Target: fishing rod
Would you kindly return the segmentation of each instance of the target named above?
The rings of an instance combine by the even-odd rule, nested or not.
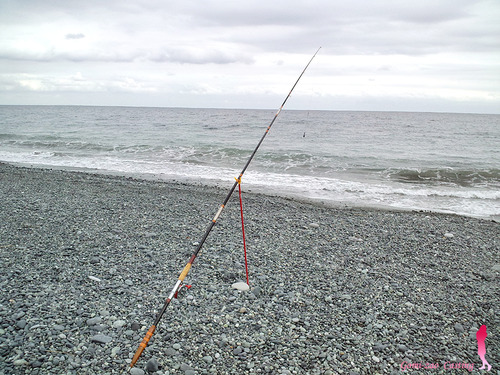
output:
[[[284,106],[294,89],[314,58],[321,48],[319,47],[307,64],[303,70],[277,112],[268,126],[265,132],[250,156],[235,182],[229,191],[223,202],[219,207],[215,215],[211,221],[188,262],[182,271],[166,300],[161,310],[157,315],[154,322],[150,327],[135,353],[128,369],[133,368],[153,335],[160,321],[171,301],[177,294],[185,278],[189,272],[204,243],[214,226],[237,186],[241,183],[241,179],[272,126],[281,112]]]

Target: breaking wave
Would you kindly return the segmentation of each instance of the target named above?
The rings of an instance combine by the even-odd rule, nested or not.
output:
[[[476,170],[465,170],[450,168],[441,168],[439,169],[426,169],[422,170],[414,169],[390,170],[385,171],[386,176],[391,179],[396,181],[409,183],[413,184],[418,183],[427,184],[431,183],[440,184],[453,184],[459,186],[467,187],[479,185],[498,185],[500,188],[500,169]]]

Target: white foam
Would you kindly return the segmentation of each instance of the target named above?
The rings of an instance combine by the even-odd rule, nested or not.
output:
[[[447,212],[476,217],[492,217],[500,215],[500,191],[485,187],[461,188],[442,185],[426,185],[397,182],[368,175],[340,174],[338,178],[307,176],[294,174],[259,172],[249,168],[243,178],[243,188],[261,192],[355,206],[384,207],[388,208]],[[114,155],[82,155],[58,154],[54,152],[13,151],[1,150],[0,159],[7,162],[35,165],[50,165],[58,167],[109,171],[115,173],[150,175],[167,180],[184,180],[231,186],[241,170],[180,162],[169,157],[163,160],[152,157],[137,158],[133,153]],[[186,149],[186,153],[195,151]]]

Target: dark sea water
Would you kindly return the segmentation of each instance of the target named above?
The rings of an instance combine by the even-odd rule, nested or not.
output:
[[[333,204],[442,212],[485,218],[500,218],[500,115],[421,113],[308,111],[285,111],[280,115],[243,178],[243,189],[324,201]],[[259,110],[56,106],[0,106],[0,161],[30,165],[64,167],[72,169],[86,169],[125,174],[145,174],[157,179],[191,181],[230,187],[272,119],[276,111]]]

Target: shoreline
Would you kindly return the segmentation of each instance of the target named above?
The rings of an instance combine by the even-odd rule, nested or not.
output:
[[[27,163],[17,163],[0,161],[0,165],[4,164],[19,168],[36,169],[51,171],[62,171],[72,173],[81,173],[85,174],[146,181],[185,186],[191,186],[200,188],[204,187],[218,189],[227,194],[233,183],[229,180],[227,185],[220,181],[213,182],[207,181],[200,182],[196,179],[182,178],[169,179],[157,174],[147,173],[129,173],[120,171],[116,171],[75,167],[57,166],[45,164],[39,164],[35,165]],[[415,209],[411,208],[391,207],[383,205],[353,205],[346,202],[304,197],[297,194],[287,193],[281,194],[274,191],[266,191],[254,187],[242,190],[244,194],[248,193],[263,196],[294,201],[315,206],[336,209],[359,210],[390,212],[417,213],[427,214],[448,215],[476,219],[500,223],[500,216],[484,216],[468,215],[450,212]],[[219,202],[214,202],[215,207]]]
[[[244,279],[239,203],[234,193],[185,281],[193,287],[183,297],[173,301],[136,367],[144,371],[148,362],[157,368],[155,375],[280,373],[285,374],[397,374],[403,363],[440,363],[434,374],[446,373],[444,363],[465,363],[480,367],[475,334],[480,325],[487,324],[486,357],[495,370],[500,368],[499,312],[500,274],[500,225],[495,222],[448,214],[329,207],[249,192],[243,196],[250,274],[250,293],[233,290],[231,284]],[[20,167],[0,163],[0,288],[0,373],[19,374],[119,374],[130,360],[222,199],[228,192],[221,188],[70,171]]]

